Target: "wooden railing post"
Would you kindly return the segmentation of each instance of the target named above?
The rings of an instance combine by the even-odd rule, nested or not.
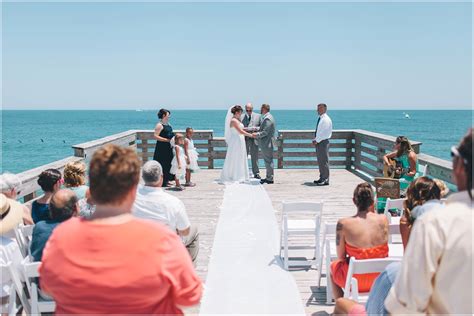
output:
[[[141,154],[142,160],[142,164],[145,164],[148,160],[148,140],[146,139],[142,139],[141,142],[142,146],[141,147],[142,152]]]
[[[279,169],[283,169],[283,162],[284,156],[283,158],[284,144],[284,138],[282,134],[280,134],[277,139],[278,140],[277,145],[277,168]]]
[[[214,169],[214,151],[213,147],[212,142],[214,138],[213,132],[208,140],[208,169]]]
[[[352,162],[353,152],[352,150],[353,146],[352,141],[354,136],[352,135],[346,139],[346,167],[344,167],[348,170],[350,170],[352,167]]]
[[[355,136],[354,153],[354,164],[357,170],[357,166],[361,164],[361,141],[359,136]]]

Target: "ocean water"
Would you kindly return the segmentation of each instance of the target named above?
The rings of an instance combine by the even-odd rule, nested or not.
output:
[[[2,133],[1,160],[1,172],[8,171],[17,173],[73,155],[72,145],[81,143],[132,129],[153,129],[157,121],[156,111],[47,111],[22,111],[6,110],[1,112]],[[402,110],[388,111],[366,110],[335,110],[329,112],[335,129],[363,129],[395,136],[402,135],[414,140],[422,142],[421,151],[443,159],[450,160],[450,147],[458,142],[472,124],[472,111],[467,110],[451,111],[418,111]],[[226,110],[172,110],[171,123],[174,129],[183,129],[190,126],[196,129],[213,129],[216,136],[223,136],[224,122]],[[314,129],[317,118],[315,111],[305,110],[276,110],[272,112],[276,120],[277,129]],[[409,113],[410,119],[404,117],[403,112]]]

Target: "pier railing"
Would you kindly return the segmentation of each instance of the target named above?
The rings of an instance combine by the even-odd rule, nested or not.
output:
[[[365,180],[372,182],[374,177],[379,177],[383,175],[383,155],[392,150],[395,143],[395,137],[363,130],[335,130],[332,135],[329,154],[331,168],[341,168],[349,170]],[[18,174],[22,181],[21,197],[26,201],[34,199],[38,194],[40,189],[37,183],[37,178],[41,171],[50,168],[55,168],[62,170],[67,163],[72,161],[81,160],[88,162],[95,151],[103,145],[111,143],[132,148],[136,151],[143,163],[153,158],[156,141],[152,130],[132,130],[73,146],[73,156]],[[310,130],[280,130],[276,136],[275,143],[274,158],[276,162],[275,166],[280,169],[285,168],[314,168],[318,166],[315,148],[312,142],[314,131]],[[223,137],[215,137],[213,130],[194,130],[194,143],[200,155],[199,164],[202,168],[213,169],[222,166],[226,153],[226,144]],[[452,167],[450,162],[428,155],[420,153],[421,142],[411,141],[413,148],[418,153],[419,163],[427,168],[429,175],[440,179],[448,183],[453,183],[451,176]]]

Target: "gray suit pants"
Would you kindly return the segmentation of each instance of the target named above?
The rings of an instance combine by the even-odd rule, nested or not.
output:
[[[320,180],[328,180],[329,178],[330,173],[329,158],[329,140],[327,139],[322,141],[316,145],[316,151],[319,168],[320,176]]]
[[[264,161],[266,169],[266,180],[273,181],[274,179],[274,170],[273,151],[273,145],[271,145],[271,148],[266,148],[262,150],[262,154]]]
[[[255,140],[250,138],[246,138],[246,145],[247,153],[251,155],[252,172],[254,176],[258,174],[259,174],[258,159],[258,146],[255,142]]]
[[[199,251],[199,232],[196,225],[191,225],[190,228],[190,233],[186,236],[182,236],[182,240],[188,251],[190,255],[193,262],[194,263],[197,258]]]

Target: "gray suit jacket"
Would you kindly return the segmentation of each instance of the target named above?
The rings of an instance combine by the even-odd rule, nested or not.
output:
[[[260,128],[257,134],[257,138],[258,144],[260,148],[262,151],[267,150],[273,150],[273,143],[275,140],[275,132],[276,128],[275,125],[275,121],[273,117],[269,112],[262,120],[261,123]]]
[[[256,113],[252,113],[252,115],[250,121],[247,114],[243,115],[242,124],[243,122],[244,127],[248,127],[252,128],[253,127],[258,128],[260,125],[260,114]]]

